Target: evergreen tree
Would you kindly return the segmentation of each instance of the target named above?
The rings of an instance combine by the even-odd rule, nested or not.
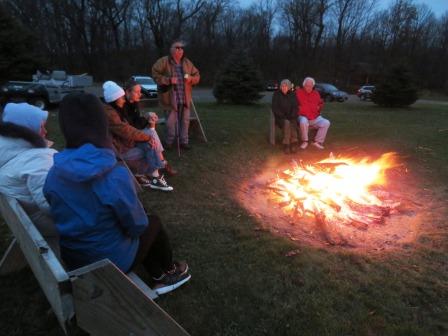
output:
[[[377,85],[372,100],[375,103],[381,106],[396,107],[402,107],[412,105],[418,98],[417,89],[411,72],[403,65],[395,65],[388,70]]]
[[[40,62],[34,51],[36,50],[36,41],[33,35],[29,32],[17,21],[8,12],[0,2],[0,83],[9,80],[16,80],[20,79],[27,80],[31,80],[31,76],[38,67]]]
[[[254,102],[262,98],[259,92],[263,91],[263,85],[261,75],[248,55],[246,51],[241,50],[237,50],[230,55],[223,68],[218,74],[213,91],[213,94],[219,103],[228,102],[236,104],[246,104]]]

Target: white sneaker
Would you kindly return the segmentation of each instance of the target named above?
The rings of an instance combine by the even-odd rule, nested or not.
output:
[[[313,142],[312,144],[317,148],[322,150],[323,148],[324,150],[324,147],[321,143],[317,142]]]
[[[165,180],[163,176],[163,175],[159,177],[151,177],[151,179],[149,187],[152,189],[160,190],[165,191],[172,191],[173,189],[173,187],[169,186],[167,182]]]
[[[300,146],[301,149],[306,149],[308,145],[308,142],[306,141],[304,141]]]

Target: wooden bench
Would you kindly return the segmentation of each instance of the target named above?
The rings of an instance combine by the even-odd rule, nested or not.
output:
[[[10,273],[18,269],[25,258],[40,285],[58,320],[60,325],[66,334],[70,334],[75,325],[93,335],[187,335],[189,334],[152,300],[158,296],[134,273],[125,274],[107,259],[102,260],[70,272],[67,272],[18,202],[13,198],[0,194],[0,212],[13,234],[14,238],[5,253],[0,263],[0,274]]]

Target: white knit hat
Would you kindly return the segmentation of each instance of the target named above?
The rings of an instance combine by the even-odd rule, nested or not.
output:
[[[46,121],[48,117],[48,112],[30,104],[26,103],[9,103],[5,106],[2,118],[4,122],[8,122],[13,123],[20,126],[26,127],[39,134],[42,123]]]
[[[113,102],[125,95],[125,93],[123,89],[113,81],[106,81],[103,85],[103,90],[104,98],[107,103]]]

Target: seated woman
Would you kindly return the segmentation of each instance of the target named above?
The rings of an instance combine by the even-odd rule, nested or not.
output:
[[[279,90],[274,92],[272,100],[272,110],[275,117],[276,125],[280,127],[283,131],[283,145],[285,154],[296,152],[298,142],[297,133],[297,124],[296,120],[297,108],[297,101],[294,92],[291,91],[291,83],[287,78],[281,81]]]
[[[176,288],[189,280],[188,265],[184,262],[173,262],[171,249],[167,235],[157,216],[148,216],[138,198],[130,173],[125,167],[118,165],[109,135],[107,119],[102,105],[98,98],[91,94],[75,93],[67,96],[61,102],[59,114],[60,127],[66,142],[66,149],[55,155],[55,163],[49,172],[44,188],[44,194],[51,207],[51,211],[60,235],[61,255],[69,269],[74,269],[107,258],[124,272],[128,272],[141,263],[150,275],[157,294],[163,294]]]
[[[136,177],[142,186],[164,191],[172,191],[173,187],[166,182],[163,175],[160,175],[159,170],[164,168],[164,164],[160,159],[154,148],[154,139],[147,134],[131,125],[125,118],[125,112],[124,108],[126,103],[124,90],[114,82],[108,81],[103,84],[104,99],[106,103],[105,110],[107,116],[109,129],[113,138],[113,143],[120,156],[126,161],[132,163],[131,165],[136,174]]]
[[[53,157],[57,150],[48,148],[45,138],[47,132],[45,126],[48,115],[48,112],[26,103],[9,103],[5,107],[0,125],[0,193],[17,199],[56,255],[59,255],[59,244],[57,231],[49,212],[49,206],[43,194],[42,189],[49,170],[53,164]]]

